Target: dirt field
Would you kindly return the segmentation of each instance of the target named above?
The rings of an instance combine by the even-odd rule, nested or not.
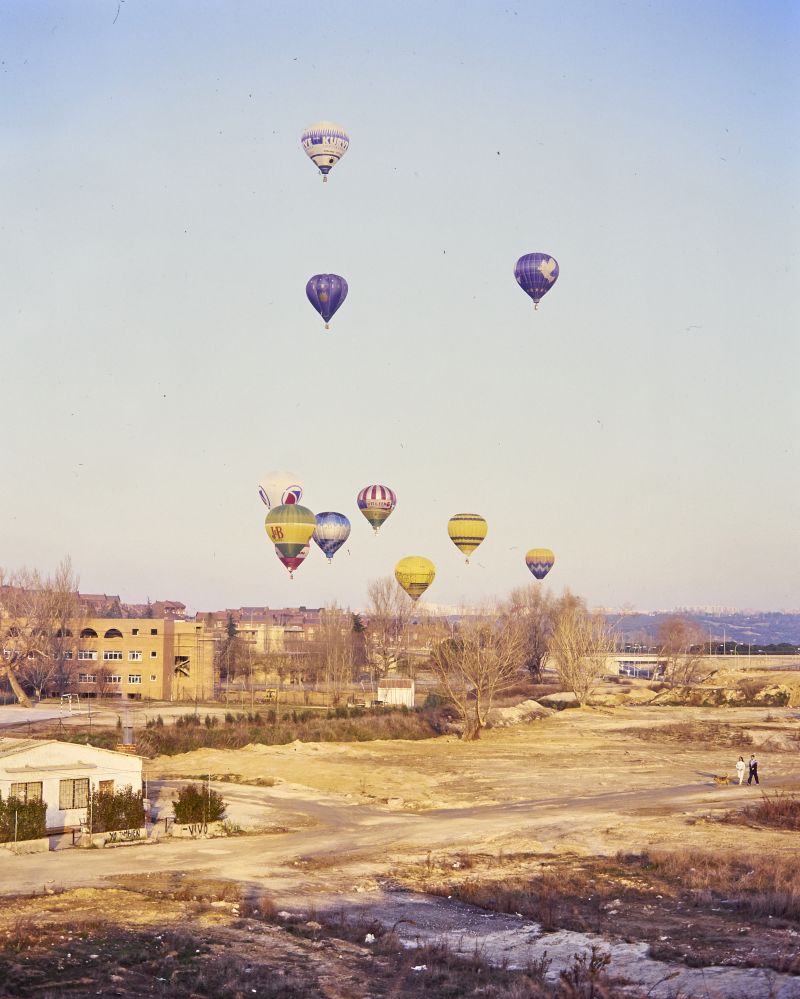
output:
[[[168,814],[170,798],[180,779],[211,776],[230,803],[229,817],[242,828],[269,832],[202,843],[163,842],[155,846],[89,853],[14,858],[0,864],[0,891],[17,893],[77,887],[98,891],[141,890],[142,878],[189,877],[223,879],[259,906],[341,926],[379,924],[408,946],[446,943],[451,950],[523,969],[546,957],[551,962],[540,988],[555,989],[578,955],[600,946],[622,995],[642,990],[653,996],[800,996],[800,896],[798,832],[719,820],[728,813],[767,795],[800,793],[800,718],[793,708],[608,708],[563,711],[533,723],[488,731],[479,742],[465,745],[452,736],[418,742],[252,746],[240,751],[205,751],[156,759],[147,766],[157,813]],[[355,977],[331,992],[323,966],[307,965],[309,996],[321,982],[331,996],[390,994],[355,982],[364,954],[357,948],[342,959]],[[758,754],[762,786],[716,785],[712,777],[733,773],[736,758]],[[144,933],[134,913],[154,912],[151,930],[160,923],[149,896],[121,907],[119,924]],[[202,939],[220,940],[216,909],[199,924]],[[55,903],[47,898],[24,902],[36,919]],[[270,940],[284,940],[279,918],[270,923]],[[245,940],[224,947],[248,953]],[[202,888],[192,904],[209,904]],[[395,995],[417,995],[410,984]]]

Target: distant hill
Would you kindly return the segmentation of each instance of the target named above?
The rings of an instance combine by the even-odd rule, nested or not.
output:
[[[800,613],[766,612],[709,613],[676,611],[664,612],[607,613],[608,619],[625,638],[633,640],[654,639],[662,622],[673,616],[677,615],[697,623],[712,640],[722,642],[723,638],[741,643],[761,646],[783,644],[800,645]]]

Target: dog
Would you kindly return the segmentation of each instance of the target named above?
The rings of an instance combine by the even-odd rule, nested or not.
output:
[[[713,780],[716,785],[726,785],[730,783],[728,775],[720,776],[714,775]]]

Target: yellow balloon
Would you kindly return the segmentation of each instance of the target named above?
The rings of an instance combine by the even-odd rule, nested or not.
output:
[[[415,603],[435,579],[435,566],[429,559],[419,556],[409,556],[400,560],[395,567],[395,579]]]
[[[463,553],[468,556],[477,548],[486,537],[488,530],[488,524],[482,516],[472,513],[460,513],[453,516],[448,523],[448,533],[455,546]],[[465,560],[469,563],[469,557]]]

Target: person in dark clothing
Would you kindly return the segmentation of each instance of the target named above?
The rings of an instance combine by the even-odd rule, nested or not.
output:
[[[749,765],[748,785],[752,784],[753,779],[757,785],[759,784],[758,769],[758,762],[754,754],[751,754]]]

